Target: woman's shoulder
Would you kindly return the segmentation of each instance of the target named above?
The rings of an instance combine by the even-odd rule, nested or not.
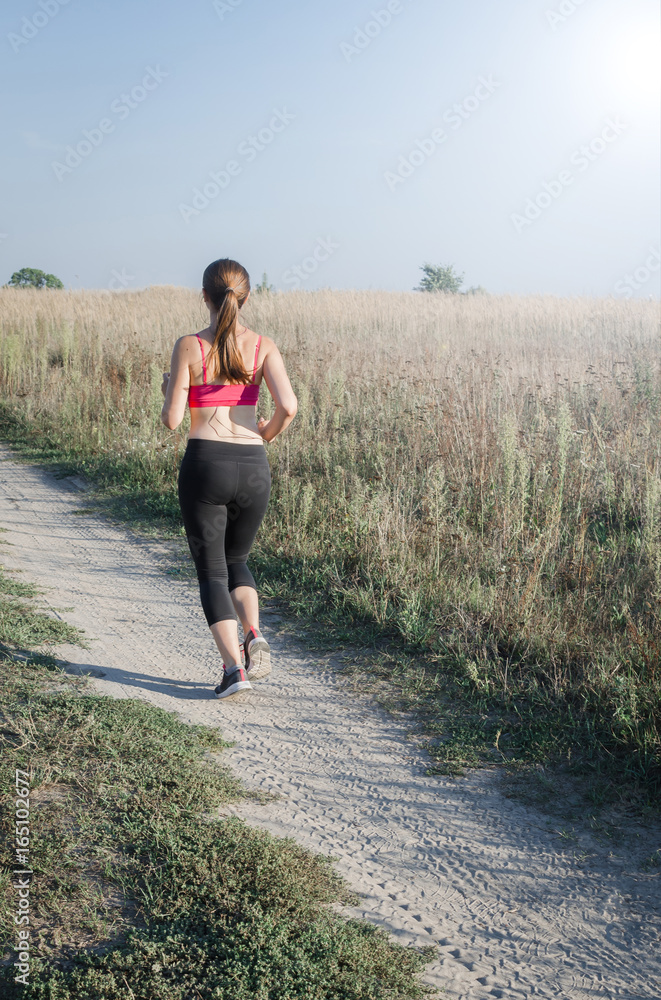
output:
[[[264,350],[275,346],[274,340],[269,336],[255,331],[248,327],[246,329],[243,335],[246,339],[250,338],[251,339],[258,338],[260,345],[260,353]]]
[[[186,346],[184,347],[196,346],[198,339],[204,340],[207,334],[206,329],[195,333],[185,334],[179,337],[175,342],[175,347]]]
[[[199,339],[205,340],[205,335],[206,331],[198,331],[200,332],[189,334],[184,334],[175,341],[174,350],[180,353],[187,353],[191,351],[195,351],[199,354],[200,350]]]
[[[253,330],[249,327],[246,327],[242,335],[246,342],[251,341],[259,345],[259,355],[261,359],[272,349],[276,346],[274,340],[269,336]]]

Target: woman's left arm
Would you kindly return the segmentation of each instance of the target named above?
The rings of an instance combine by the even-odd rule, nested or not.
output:
[[[188,336],[184,336],[175,343],[172,355],[170,373],[164,373],[162,388],[165,398],[161,414],[161,420],[169,429],[174,430],[181,424],[185,413],[188,391],[190,383]]]

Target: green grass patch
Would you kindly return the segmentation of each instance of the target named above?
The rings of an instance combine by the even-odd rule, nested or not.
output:
[[[0,595],[11,597],[26,597],[31,598],[37,595],[38,589],[34,584],[16,579],[3,572],[0,567]]]
[[[140,455],[78,447],[67,441],[66,435],[51,428],[39,428],[6,403],[0,402],[0,438],[10,444],[17,456],[26,461],[32,461],[54,472],[59,479],[80,474],[96,487],[91,500],[108,514],[149,534],[157,524],[161,534],[165,532],[172,536],[180,534],[181,520],[176,490],[171,487],[176,481],[176,470],[171,456],[159,463],[152,463]],[[96,507],[87,507],[85,511],[90,512]]]
[[[221,759],[226,744],[216,729],[184,725],[172,714],[135,700],[118,700],[86,694],[85,680],[61,674],[53,656],[0,653],[0,740],[4,790],[11,788],[16,767],[30,775],[31,948],[29,986],[14,981],[16,895],[12,886],[13,796],[6,790],[1,804],[0,834],[10,849],[4,856],[0,876],[3,958],[0,968],[0,993],[8,1000],[286,1000],[416,1000],[428,994],[417,978],[430,956],[394,944],[385,933],[361,921],[347,920],[332,910],[330,904],[356,902],[328,859],[309,853],[290,840],[277,839],[234,818],[223,818],[218,811],[244,794]],[[27,614],[24,630],[12,633],[12,644],[43,642],[43,627],[38,615]],[[0,606],[11,602],[11,582],[6,579]]]
[[[283,511],[290,482],[276,475],[271,507],[250,559],[263,596],[274,600],[294,619],[304,624],[306,642],[328,650],[358,645],[361,656],[348,659],[347,673],[356,668],[373,686],[386,709],[415,713],[417,730],[423,733],[437,773],[462,775],[466,768],[507,763],[513,766],[542,762],[588,776],[589,781],[631,787],[632,795],[653,803],[661,792],[661,628],[653,600],[648,600],[646,616],[622,621],[633,640],[617,659],[602,650],[555,649],[540,641],[517,641],[516,634],[500,635],[485,622],[479,627],[439,629],[431,638],[421,622],[434,619],[435,609],[421,599],[408,605],[384,590],[384,580],[364,578],[354,541],[331,560],[326,553],[299,555],[302,544],[310,547],[315,540],[285,536],[286,522]],[[152,467],[141,456],[95,455],[90,451],[71,448],[43,427],[38,431],[7,405],[0,406],[0,434],[25,458],[48,464],[62,475],[83,474],[95,485],[94,497],[101,510],[140,530],[172,537],[182,533],[172,462]]]
[[[7,575],[0,567],[0,648],[11,649],[25,646],[50,645],[66,642],[79,642],[81,638],[81,631],[35,604],[26,604],[24,598],[33,598],[40,592],[33,584],[24,582]]]

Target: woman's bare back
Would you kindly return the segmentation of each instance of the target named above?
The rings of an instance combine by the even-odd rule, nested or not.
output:
[[[258,429],[256,409],[251,406],[239,405],[237,406],[201,407],[191,409],[191,428],[189,437],[208,440],[233,441],[244,444],[264,444]],[[197,356],[193,354],[189,363],[190,385],[202,385],[204,380],[204,370],[198,337],[202,342],[206,364],[212,345],[212,331],[208,328],[188,338],[193,341]],[[236,342],[246,371],[252,374],[255,357],[255,350],[259,339],[257,335],[246,326],[236,333]],[[259,385],[262,380],[263,359],[268,348],[264,341],[269,338],[262,338],[258,355],[255,376],[255,384]],[[217,385],[228,384],[220,380],[207,378],[206,385]]]

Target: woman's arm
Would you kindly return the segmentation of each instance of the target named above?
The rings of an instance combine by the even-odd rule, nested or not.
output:
[[[275,412],[270,420],[261,419],[258,424],[259,431],[263,439],[269,443],[290,424],[297,412],[297,400],[286,372],[282,357],[276,345],[271,341],[263,362],[263,377],[275,404]]]
[[[164,404],[161,412],[161,419],[165,426],[172,430],[176,429],[182,422],[185,412],[190,381],[189,362],[189,337],[185,336],[179,339],[174,346],[171,361],[171,368],[170,373],[164,373],[162,388],[165,398]]]

